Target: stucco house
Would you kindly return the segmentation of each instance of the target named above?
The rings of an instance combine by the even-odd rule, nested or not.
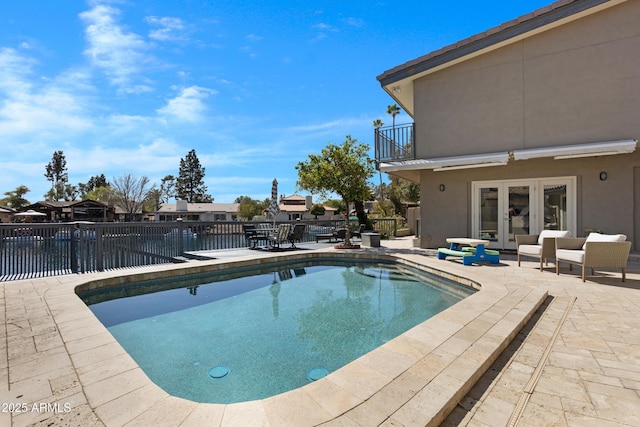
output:
[[[174,221],[178,219],[196,221],[233,221],[237,219],[239,206],[239,203],[189,203],[184,200],[179,200],[175,203],[163,203],[160,209],[153,214],[155,221]]]
[[[375,135],[376,155],[381,170],[421,184],[420,243],[422,247],[444,246],[446,237],[480,237],[492,240],[491,248],[515,249],[515,234],[536,234],[545,229],[567,229],[575,236],[583,236],[591,229],[609,233],[624,233],[634,242],[634,250],[640,250],[640,153],[637,147],[640,122],[640,0],[563,0],[393,68],[378,76],[381,87],[414,119],[412,124],[377,129]]]
[[[292,196],[281,196],[278,207],[279,208],[279,212],[276,217],[276,221],[291,221],[304,219],[308,220],[317,218],[309,212],[313,205],[312,196],[290,195]],[[324,206],[325,210],[325,214],[316,219],[331,219],[335,218],[337,209],[328,206]],[[268,216],[268,212],[265,212],[265,216]]]

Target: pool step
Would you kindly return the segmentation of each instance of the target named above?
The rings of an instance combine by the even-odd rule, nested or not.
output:
[[[498,358],[547,298],[546,290],[521,288],[506,295],[451,336],[438,344],[436,348],[399,375],[361,404],[342,414],[336,421],[343,417],[362,425],[407,426],[411,425],[432,426],[440,425],[451,412]],[[423,337],[427,340],[435,338],[436,334],[432,337]]]
[[[550,297],[538,310],[533,318],[518,335],[490,370],[466,396],[444,422],[444,426],[464,425],[473,424],[484,425],[490,420],[497,425],[516,425],[525,408],[545,367],[551,350],[565,321],[575,302],[575,297],[571,296]],[[521,397],[511,413],[511,419],[503,398],[506,395]],[[503,402],[502,411],[497,415],[494,404],[497,400]]]

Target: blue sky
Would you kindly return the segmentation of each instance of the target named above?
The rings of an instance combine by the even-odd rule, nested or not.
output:
[[[272,179],[278,178],[280,194],[306,194],[296,189],[296,164],[331,143],[341,143],[347,134],[371,146],[373,141],[372,121],[378,118],[391,124],[385,108],[394,101],[382,90],[375,76],[393,67],[544,6],[550,1],[342,1],[229,1],[179,0],[65,1],[33,0],[0,2],[0,195],[24,184],[32,190],[25,197],[32,202],[42,200],[50,185],[43,173],[55,150],[65,152],[70,184],[86,183],[92,175],[104,174],[108,179],[128,173],[147,177],[155,183],[168,174],[178,175],[179,161],[193,148],[206,170],[205,182],[215,202],[231,202],[241,194],[260,199],[269,198]],[[411,121],[403,111],[396,119],[397,124]]]

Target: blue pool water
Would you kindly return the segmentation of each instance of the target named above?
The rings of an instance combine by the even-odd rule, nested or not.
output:
[[[390,264],[336,263],[336,265],[280,265],[269,271],[241,271],[220,277],[215,275],[186,277],[177,282],[167,280],[86,293],[80,295],[118,341],[152,380],[170,394],[199,402],[230,403],[264,398],[300,387],[338,369],[452,305],[471,293],[472,289],[401,266]]]

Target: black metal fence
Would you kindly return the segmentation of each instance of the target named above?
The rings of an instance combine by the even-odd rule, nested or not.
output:
[[[406,160],[415,159],[415,144],[414,140],[415,134],[415,125],[412,123],[408,124],[404,124],[388,127],[384,127],[375,129],[375,156],[376,160],[381,162]]]
[[[184,262],[190,257],[197,256],[197,251],[207,251],[247,247],[242,225],[256,225],[255,222],[222,221],[210,222],[185,222],[81,223],[39,224],[0,224],[0,281],[89,272],[156,264]],[[301,242],[316,242],[316,234],[324,234],[344,224],[344,221],[302,221],[306,226]],[[388,236],[395,236],[397,227],[395,219],[378,219],[374,221],[376,230]]]

